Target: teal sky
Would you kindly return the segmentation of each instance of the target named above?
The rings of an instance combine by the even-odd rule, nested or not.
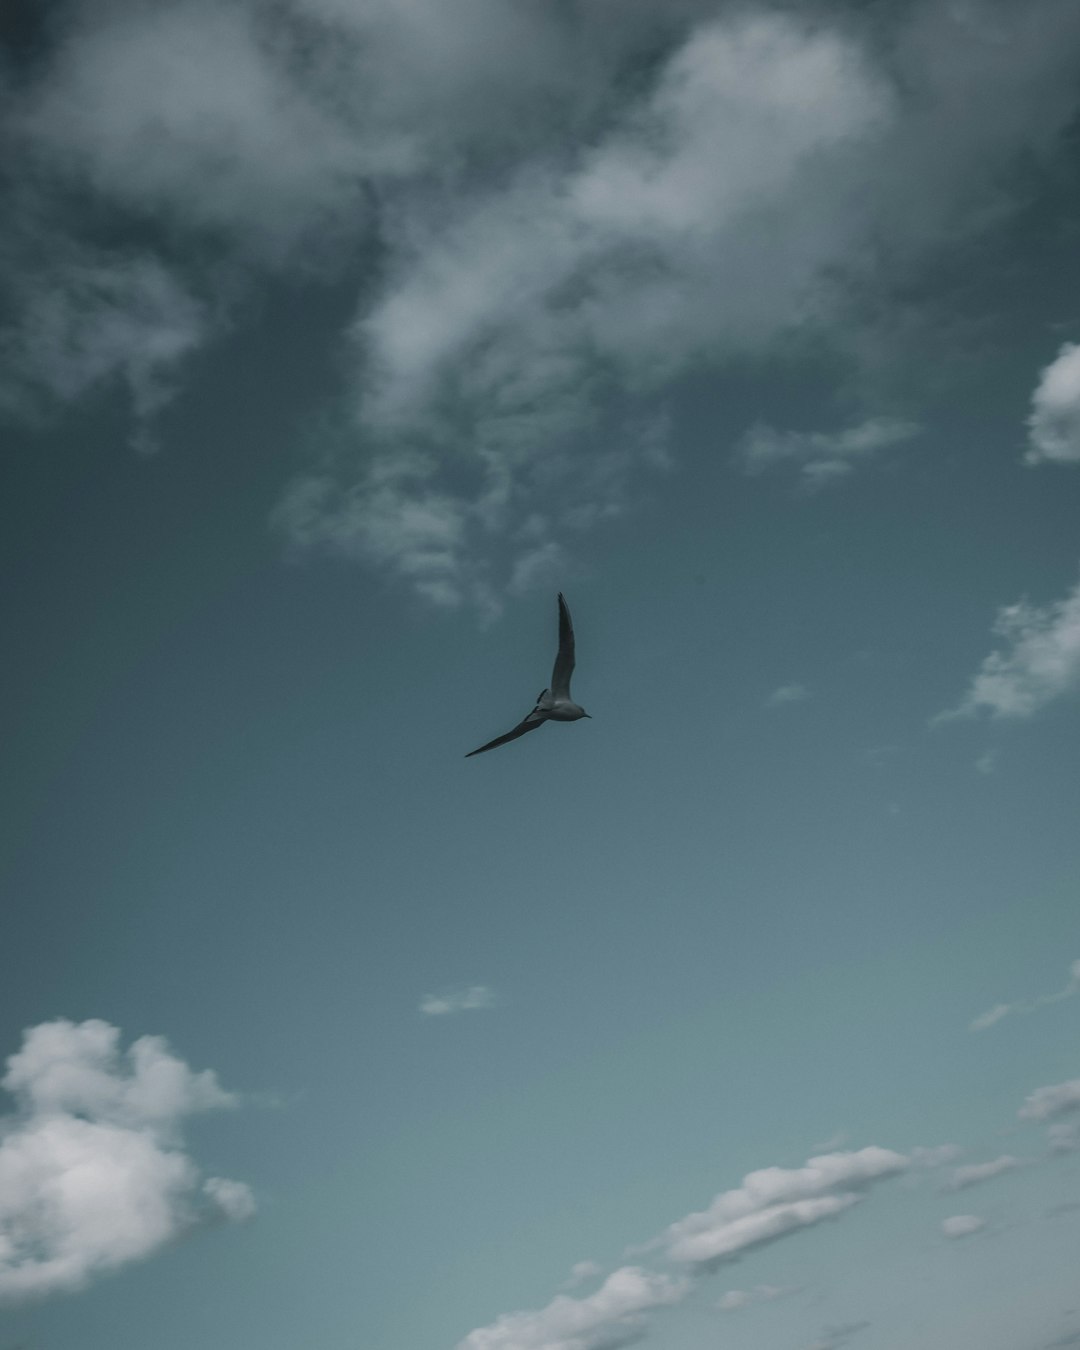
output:
[[[1063,0],[816,4],[378,0],[73,0],[10,8],[2,21],[1,424],[0,871],[7,919],[0,948],[0,1350],[621,1350],[1061,1350],[1080,1341],[1080,209],[1080,10]],[[574,694],[593,718],[464,759],[524,716],[551,670],[561,589],[578,631]]]

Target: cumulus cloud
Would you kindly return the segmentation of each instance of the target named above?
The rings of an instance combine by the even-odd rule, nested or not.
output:
[[[1064,987],[1056,992],[1029,999],[998,1003],[974,1018],[970,1024],[970,1030],[975,1031],[985,1030],[1011,1015],[1028,1013],[1043,1007],[1072,997],[1080,992],[1080,958],[1070,964],[1068,981]]]
[[[143,1036],[121,1053],[119,1029],[96,1019],[77,1024],[59,1019],[27,1030],[22,1048],[8,1059],[2,1086],[15,1098],[16,1111],[0,1122],[0,1300],[9,1301],[79,1289],[98,1276],[145,1257],[193,1225],[213,1218],[246,1219],[254,1212],[254,1200],[246,1184],[217,1177],[201,1179],[197,1165],[183,1149],[182,1123],[191,1114],[234,1106],[237,1099],[222,1089],[211,1071],[193,1072],[159,1037]]]
[[[909,1165],[908,1157],[873,1145],[860,1150],[813,1156],[799,1169],[772,1167],[747,1174],[740,1187],[719,1194],[706,1210],[688,1215],[670,1226],[657,1242],[672,1261],[710,1268],[735,1257],[743,1251],[840,1215],[859,1202],[871,1184],[904,1171]]]
[[[970,1236],[983,1229],[986,1225],[986,1218],[973,1215],[956,1215],[948,1217],[942,1221],[941,1230],[944,1236],[951,1239],[958,1239]]]
[[[977,715],[984,711],[996,718],[1027,718],[1055,699],[1073,690],[1080,682],[1080,582],[1063,599],[1038,608],[1025,599],[1000,609],[992,630],[1006,642],[1004,648],[988,655],[972,680],[968,693],[957,707],[938,716],[936,722]]]
[[[987,1163],[962,1165],[954,1169],[943,1188],[949,1191],[959,1191],[985,1182],[1021,1166],[1021,1160],[1011,1155],[1003,1155]]]
[[[628,1266],[615,1270],[595,1293],[581,1299],[559,1294],[541,1310],[506,1313],[488,1326],[475,1329],[460,1342],[457,1350],[619,1350],[639,1339],[644,1328],[643,1313],[679,1302],[689,1292],[689,1281],[651,1272],[640,1267]]]
[[[1032,411],[1027,422],[1030,448],[1025,456],[1025,462],[1032,465],[1047,462],[1068,463],[1080,461],[1080,344],[1064,343],[1054,361],[1042,370],[1038,384],[1032,397]]]
[[[921,430],[918,423],[893,418],[875,417],[836,433],[780,431],[765,423],[756,423],[743,437],[736,448],[735,457],[746,473],[756,475],[783,463],[798,465],[804,486],[817,488],[848,475],[857,464],[864,463],[882,450],[911,439]]]
[[[446,1016],[464,1011],[486,1009],[495,1005],[495,992],[485,985],[474,985],[469,987],[439,995],[428,995],[423,998],[419,1006],[419,1012],[431,1016]]]

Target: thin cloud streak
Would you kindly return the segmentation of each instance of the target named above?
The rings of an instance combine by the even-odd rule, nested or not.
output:
[[[420,1002],[418,1011],[428,1016],[447,1016],[466,1011],[489,1009],[495,1005],[496,997],[493,990],[483,985],[475,985],[463,989],[439,995],[427,995]]]
[[[1062,989],[1054,993],[1040,996],[1030,999],[999,1003],[993,1006],[973,1019],[969,1025],[971,1031],[983,1031],[997,1024],[1007,1016],[1030,1013],[1044,1007],[1071,998],[1080,992],[1080,958],[1072,962],[1069,968],[1069,980]]]

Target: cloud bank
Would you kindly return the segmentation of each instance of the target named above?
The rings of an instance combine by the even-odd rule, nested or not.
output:
[[[450,13],[436,0],[175,1],[167,7],[74,0],[48,28],[49,44],[8,93],[5,148],[13,192],[0,263],[17,314],[6,334],[8,407],[24,402],[26,388],[60,403],[125,384],[144,423],[174,390],[191,355],[221,332],[221,316],[205,297],[253,293],[264,277],[360,276],[354,316],[344,340],[342,412],[283,495],[274,523],[296,545],[334,549],[391,573],[438,604],[496,607],[503,590],[532,584],[583,532],[635,505],[645,476],[673,460],[660,394],[685,374],[813,345],[857,369],[866,352],[896,339],[872,330],[883,305],[942,251],[1008,213],[1010,168],[1054,148],[1077,106],[1069,40],[1080,35],[1080,15],[1070,0],[829,9],[746,5],[719,11],[705,0],[627,1],[614,24],[604,7],[521,5],[465,0]],[[911,420],[874,415],[835,433],[796,434],[759,426],[743,445],[747,468],[787,460],[810,486],[829,482],[914,433]],[[95,211],[111,211],[142,243],[130,256],[102,243]],[[1039,453],[1051,445],[1049,394],[1037,402]],[[50,271],[59,237],[85,262]]]
[[[182,1124],[188,1115],[235,1106],[238,1100],[220,1087],[212,1071],[195,1072],[170,1052],[161,1037],[143,1036],[121,1054],[119,1029],[96,1019],[76,1024],[60,1019],[27,1030],[22,1048],[8,1059],[2,1086],[15,1098],[16,1110],[0,1122],[0,1302],[77,1290],[97,1277],[144,1258],[196,1224],[219,1218],[238,1220],[250,1217],[256,1207],[249,1188],[241,1182],[202,1175],[183,1147]]]

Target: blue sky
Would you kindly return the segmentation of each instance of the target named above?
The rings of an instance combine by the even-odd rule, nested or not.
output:
[[[1080,306],[1080,13],[1066,1],[844,4],[315,0],[87,4],[13,7],[1,30],[6,218],[0,230],[3,664],[0,866],[8,918],[0,954],[0,1347],[326,1350],[714,1350],[1047,1350],[1080,1344],[1075,1268],[1080,1210]],[[573,693],[593,715],[465,762],[465,753],[520,720],[552,669],[558,590],[571,602],[579,647]]]

